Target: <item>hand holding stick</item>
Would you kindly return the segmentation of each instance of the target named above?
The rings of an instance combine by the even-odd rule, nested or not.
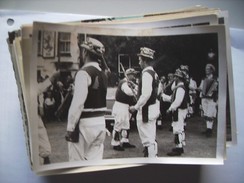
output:
[[[124,74],[125,78],[127,79],[128,85],[132,91],[134,98],[135,102],[137,102],[137,96],[132,86],[132,81],[129,81],[129,79],[127,75],[123,65],[122,64],[121,62],[120,65]]]

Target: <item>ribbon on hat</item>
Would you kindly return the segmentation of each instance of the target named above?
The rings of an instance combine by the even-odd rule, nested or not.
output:
[[[89,38],[91,37],[87,38],[87,40],[82,43],[84,44],[81,44],[81,48],[82,47],[88,50],[97,55],[102,56],[105,52],[105,48],[101,42],[93,38]]]

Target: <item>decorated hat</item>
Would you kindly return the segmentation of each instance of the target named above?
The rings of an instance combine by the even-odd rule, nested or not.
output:
[[[175,71],[174,76],[180,77],[180,78],[184,79],[185,77],[185,75],[183,71],[179,69],[175,69],[177,70]]]
[[[99,41],[96,39],[89,37],[87,37],[85,41],[80,45],[83,49],[84,48],[93,53],[96,55],[101,56],[105,53],[105,48],[103,44]]]
[[[180,65],[180,68],[181,70],[189,73],[189,66],[187,65]]]
[[[146,57],[152,59],[154,59],[154,55],[155,51],[149,48],[145,47],[141,47],[140,49],[140,53],[136,55]]]
[[[190,76],[189,75],[189,66],[187,65],[180,65],[180,68],[179,69],[183,72],[184,76],[184,79],[189,80]]]
[[[206,69],[209,68],[214,72],[215,72],[215,68],[214,65],[210,64],[207,64],[206,67]]]
[[[137,71],[135,69],[131,68],[130,68],[126,70],[125,73],[126,75],[133,74],[137,74]]]

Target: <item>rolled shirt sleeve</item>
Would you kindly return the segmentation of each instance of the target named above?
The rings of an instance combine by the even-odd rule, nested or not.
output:
[[[81,70],[76,74],[75,81],[73,98],[71,104],[68,115],[68,118],[67,131],[74,131],[75,128],[80,118],[80,116],[84,108],[84,104],[86,100],[88,93],[88,87],[91,83],[91,79],[87,72]]]
[[[172,97],[163,93],[162,96],[163,101],[166,102],[171,102],[172,98]]]
[[[162,83],[160,82],[158,86],[158,88],[157,95],[161,95],[163,92],[164,87]]]
[[[190,91],[195,91],[197,89],[197,85],[195,81],[194,80],[190,80],[189,87]]]
[[[129,87],[127,82],[126,82],[122,84],[121,89],[126,95],[130,96],[134,96],[134,94],[132,90],[133,89]]]

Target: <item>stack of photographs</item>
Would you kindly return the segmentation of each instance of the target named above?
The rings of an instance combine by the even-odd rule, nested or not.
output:
[[[190,8],[167,12],[136,16],[106,18],[64,23],[35,22],[31,25],[23,25],[19,30],[9,33],[8,43],[18,88],[26,138],[26,143],[32,169],[38,174],[42,175],[81,172],[137,166],[148,164],[183,164],[188,165],[223,164],[227,157],[225,148],[237,144],[232,67],[228,19],[228,12],[200,6]]]

